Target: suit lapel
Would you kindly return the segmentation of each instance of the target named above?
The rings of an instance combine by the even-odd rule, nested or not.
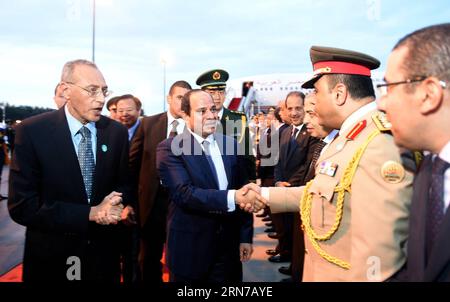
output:
[[[282,161],[282,162],[284,166],[283,168],[285,168],[288,163],[287,163],[289,148],[290,140],[293,127],[291,126],[284,131],[283,131],[280,144],[282,147],[282,156],[284,156],[280,158],[287,159]]]
[[[155,143],[156,145],[167,138],[167,132],[168,124],[167,126],[168,120],[167,113],[162,113],[160,117],[157,120],[157,121],[152,129],[154,130],[149,140],[153,146]]]
[[[183,146],[183,153],[186,160],[192,162],[193,167],[200,165],[199,173],[206,172],[206,178],[205,176],[206,181],[210,183],[211,186],[217,189],[219,188],[217,181],[217,177],[213,173],[207,159],[205,154],[201,146],[191,133],[186,129],[184,130],[182,140],[183,144],[189,142],[190,146]]]
[[[65,113],[64,108],[59,109],[56,121],[52,128],[51,136],[53,137],[53,142],[58,142],[58,144],[55,144],[55,148],[59,149],[58,155],[63,158],[65,168],[69,171],[74,171],[74,173],[67,173],[66,176],[68,179],[68,183],[72,183],[78,192],[79,196],[85,198],[85,202],[87,203],[87,197],[77,155],[74,146]]]
[[[420,170],[417,174],[414,181],[414,191],[412,199],[410,219],[408,251],[408,269],[412,275],[410,276],[412,280],[423,281],[426,260],[425,249],[425,244],[426,240],[425,236],[426,230],[426,220],[428,193],[431,175],[431,156],[427,156],[421,166]]]
[[[425,281],[439,281],[438,279],[439,275],[444,268],[449,265],[450,259],[450,242],[449,238],[450,234],[450,211],[447,209],[441,228],[434,245],[426,268],[425,277]]]
[[[228,183],[229,188],[230,187],[232,182],[232,175],[231,166],[227,152],[226,136],[222,136],[215,134],[215,139],[219,147],[220,152],[221,152],[223,164],[225,169],[226,174]]]
[[[96,124],[97,133],[96,152],[96,159],[94,179],[93,188],[93,194],[91,202],[100,201],[103,199],[99,196],[97,196],[100,188],[101,188],[101,179],[100,175],[104,174],[105,169],[104,165],[105,161],[105,157],[113,150],[108,150],[110,146],[107,135],[106,130],[106,122],[105,118],[101,117],[101,118]]]
[[[433,247],[431,253],[428,258],[428,263],[426,267],[425,274],[425,281],[437,281],[438,276],[441,272],[448,264],[450,260],[450,243],[449,239],[450,233],[450,212],[447,208],[440,230]],[[431,155],[429,155],[428,164],[425,168],[427,168],[427,181],[426,186],[422,193],[423,198],[422,200],[425,205],[423,213],[425,213],[422,220],[426,221],[427,214],[428,198],[428,190],[430,186],[430,181],[432,176],[431,171],[432,162]],[[426,222],[421,227],[422,230],[426,230]],[[422,250],[425,251],[425,244],[422,245]],[[424,237],[423,242],[426,242]]]

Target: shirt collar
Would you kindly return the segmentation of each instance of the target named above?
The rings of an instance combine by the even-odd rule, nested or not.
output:
[[[279,130],[284,124],[285,126],[285,123],[281,123],[277,126],[276,130]]]
[[[141,120],[140,122],[140,118],[138,118],[135,123],[132,127],[128,129],[129,137],[130,138],[132,137],[136,129],[140,124]]]
[[[167,111],[168,122],[168,126],[172,125],[173,121],[176,120],[180,123],[177,125],[181,125],[179,124],[184,123],[184,120],[181,118],[177,118],[177,119],[174,117],[173,116],[170,112],[171,111]]]
[[[223,106],[219,112],[218,111],[218,116],[219,120],[221,120],[224,112],[224,108]]]
[[[339,132],[337,129],[333,129],[324,139],[323,137],[323,142],[327,144],[331,143],[331,140],[332,142],[335,137],[336,137]]]
[[[292,125],[294,130],[294,128],[298,129],[299,133],[300,132],[304,124],[303,123],[297,126]]]
[[[439,155],[440,158],[450,163],[450,141],[447,142],[447,143],[440,152]]]
[[[212,146],[215,142],[214,135],[212,134],[209,135],[206,139],[199,135],[193,132],[190,128],[186,127],[186,128],[193,136],[196,141],[201,145],[202,145],[205,140],[208,141]]]
[[[69,111],[67,105],[65,105],[64,108],[67,122],[68,122],[69,129],[71,133],[71,136],[74,137],[83,126],[87,127],[95,137],[96,134],[96,129],[95,122],[90,122],[85,125],[84,125],[78,120],[74,117],[72,115]]]
[[[340,135],[341,134],[355,124],[365,115],[371,111],[376,110],[377,106],[375,101],[373,101],[359,108],[346,118],[341,127],[339,131]]]

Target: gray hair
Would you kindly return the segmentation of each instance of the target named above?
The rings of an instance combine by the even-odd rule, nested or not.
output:
[[[63,68],[61,77],[61,81],[66,82],[72,82],[73,80],[73,76],[74,70],[77,65],[83,65],[90,66],[96,69],[98,69],[98,68],[95,63],[92,62],[87,60],[79,59],[77,60],[70,61],[66,63],[65,64]]]

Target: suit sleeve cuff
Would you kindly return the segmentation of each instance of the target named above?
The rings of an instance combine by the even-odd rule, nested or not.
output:
[[[229,190],[227,194],[227,198],[228,212],[232,212],[235,211],[236,206],[235,201],[235,191],[237,190]]]

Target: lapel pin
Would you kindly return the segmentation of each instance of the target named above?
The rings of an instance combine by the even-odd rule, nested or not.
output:
[[[108,149],[106,145],[103,144],[101,147],[101,148],[103,152],[107,152]]]

